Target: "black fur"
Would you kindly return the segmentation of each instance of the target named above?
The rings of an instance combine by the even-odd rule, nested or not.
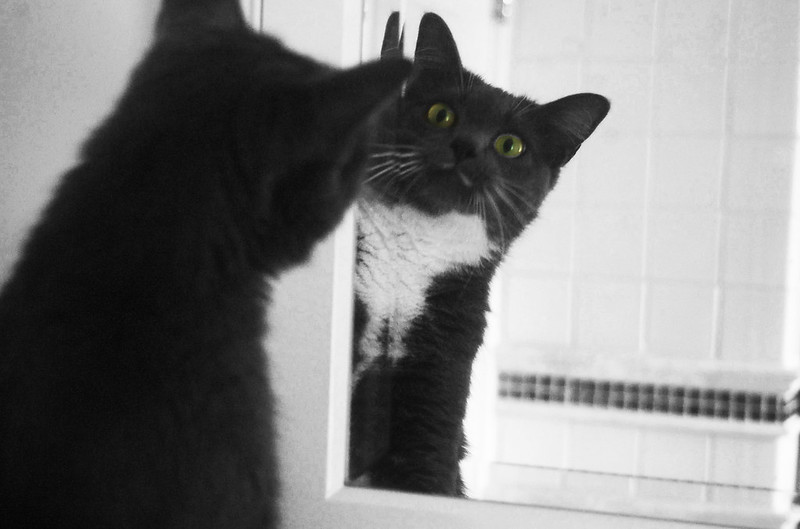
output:
[[[78,164],[66,174],[31,235],[0,297],[0,525],[7,528],[214,528],[275,527],[279,492],[273,446],[272,401],[262,343],[269,290],[263,280],[305,260],[315,243],[334,228],[358,191],[367,119],[400,84],[410,68],[400,58],[339,73],[246,28],[237,0],[165,1],[158,20],[155,43],[136,69],[116,108],[84,145]]]
[[[494,271],[494,264],[486,261],[482,266],[446,273],[436,278],[426,294],[426,311],[414,320],[404,340],[410,354],[395,365],[375,365],[369,372],[373,385],[380,379],[382,391],[375,391],[372,406],[388,405],[388,413],[381,409],[377,414],[390,416],[385,434],[386,448],[370,467],[370,484],[377,487],[458,496],[465,494],[458,466],[466,451],[462,422],[465,414],[473,360],[482,341],[485,328],[489,283]]]
[[[358,379],[353,390],[349,468],[352,481],[385,488],[459,496],[465,493],[458,466],[466,451],[462,424],[466,406],[473,360],[483,340],[490,282],[511,242],[533,221],[543,200],[557,182],[561,168],[608,113],[609,103],[602,95],[578,94],[543,105],[492,86],[462,67],[456,44],[444,20],[429,12],[421,19],[412,76],[401,98],[382,115],[378,138],[372,151],[368,174],[369,200],[391,205],[409,207],[436,217],[455,212],[480,216],[495,249],[478,265],[458,266],[434,278],[425,293],[424,309],[402,337],[406,355],[395,363],[386,357],[386,349],[371,354],[359,350],[359,338],[371,316],[359,298],[354,358],[357,368],[368,357],[379,358]],[[398,56],[403,46],[398,15],[394,13],[388,22],[381,55],[386,58]],[[524,142],[524,151],[515,158],[502,157],[494,148],[495,140],[505,134],[514,134]],[[426,120],[426,113],[435,103],[444,103],[455,112],[455,124],[442,129]],[[365,266],[362,254],[365,250],[360,243],[357,268]]]

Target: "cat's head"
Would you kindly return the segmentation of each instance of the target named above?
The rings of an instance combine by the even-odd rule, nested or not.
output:
[[[129,172],[147,176],[129,189],[141,196],[142,219],[157,201],[173,201],[172,208],[184,219],[198,219],[208,227],[203,236],[225,238],[239,246],[239,253],[256,267],[275,272],[305,259],[315,242],[333,229],[356,196],[363,178],[362,168],[372,116],[396,96],[411,67],[409,61],[399,58],[340,71],[289,50],[274,39],[249,29],[237,0],[164,0],[156,23],[155,42],[135,72],[115,112],[84,147],[85,159],[114,159]]]
[[[420,23],[412,74],[402,96],[394,107],[382,116],[380,133],[370,155],[368,183],[377,196],[389,202],[408,204],[433,215],[454,210],[483,216],[490,236],[503,248],[533,220],[543,199],[556,183],[560,171],[609,111],[608,99],[594,94],[577,94],[546,104],[538,104],[522,96],[515,96],[488,84],[479,77],[463,68],[455,41],[445,22],[434,13],[426,13]],[[388,59],[402,55],[402,34],[396,12],[388,20],[381,57]]]

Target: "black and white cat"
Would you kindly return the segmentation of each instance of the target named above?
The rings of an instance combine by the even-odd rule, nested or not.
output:
[[[237,0],[164,0],[157,24],[154,44],[138,66],[115,109],[84,145],[77,165],[68,171],[25,245],[23,252],[0,296],[0,525],[5,528],[268,528],[277,526],[277,471],[273,447],[272,400],[262,342],[269,291],[265,279],[305,260],[316,242],[334,228],[360,188],[370,117],[399,87],[411,68],[406,60],[383,61],[341,72],[296,54],[246,26]]]
[[[455,41],[444,20],[430,12],[421,19],[411,78],[395,105],[381,116],[377,140],[371,150],[366,190],[358,202],[358,241],[355,285],[356,309],[349,473],[353,482],[379,487],[451,495],[464,495],[458,467],[465,450],[462,426],[475,354],[484,339],[490,280],[513,240],[535,219],[539,206],[558,180],[560,168],[566,164],[609,111],[608,99],[594,94],[577,94],[544,105],[497,89],[462,67]],[[381,56],[386,59],[402,55],[398,13],[393,13],[388,22]]]

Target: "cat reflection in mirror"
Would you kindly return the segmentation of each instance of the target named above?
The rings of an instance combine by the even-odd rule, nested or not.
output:
[[[333,229],[359,190],[371,115],[398,90],[411,65],[398,58],[340,72],[297,54],[246,26],[237,0],[164,0],[157,24],[154,44],[136,69],[115,109],[83,146],[77,165],[67,173],[24,246],[23,252],[0,296],[0,525],[5,528],[268,528],[277,527],[278,471],[274,454],[273,404],[262,343],[269,290],[265,280],[306,259],[315,243]]]
[[[358,202],[358,238],[355,284],[355,319],[349,474],[352,483],[384,488],[458,496],[466,494],[458,468],[466,449],[462,425],[469,391],[472,364],[485,332],[490,280],[515,238],[535,219],[541,203],[556,184],[561,170],[610,110],[607,98],[593,94],[576,94],[543,105],[492,86],[462,67],[456,44],[446,22],[430,12],[421,19],[411,78],[397,102],[381,115],[379,130],[370,152],[366,190]],[[397,12],[387,22],[382,52],[384,60],[402,56],[402,39]]]

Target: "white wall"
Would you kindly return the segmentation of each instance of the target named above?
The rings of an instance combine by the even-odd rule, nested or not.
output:
[[[560,183],[541,211],[541,219],[527,232],[509,263],[505,292],[506,327],[508,348],[535,349],[537,355],[564,359],[593,374],[621,372],[645,377],[653,364],[684,377],[684,372],[708,373],[707,380],[721,383],[719,372],[741,370],[771,375],[797,368],[800,351],[784,353],[783,338],[787,282],[787,248],[796,151],[798,2],[791,0],[703,0],[695,2],[676,0],[523,0],[516,3],[513,47],[517,60],[511,79],[512,88],[546,101],[579,91],[596,91],[612,99],[611,113],[568,166]],[[761,391],[785,390],[785,377],[757,382]]]
[[[564,171],[558,187],[542,208],[540,220],[521,238],[504,271],[498,313],[503,341],[497,351],[500,368],[529,372],[782,393],[798,367],[796,303],[797,287],[789,260],[791,238],[796,245],[800,233],[789,231],[800,210],[797,200],[797,122],[799,6],[795,0],[564,0],[521,0],[515,3],[512,88],[545,102],[574,92],[595,91],[612,99],[611,113]],[[544,409],[512,410],[499,420],[497,460],[671,479],[733,483],[754,487],[791,489],[790,461],[781,461],[780,425],[727,424],[723,421],[625,419],[625,413],[553,413]],[[691,487],[677,481],[634,485],[605,476],[572,476],[572,486],[556,473],[556,488],[648,501],[725,505],[768,514],[776,497],[768,492],[744,488]]]
[[[149,42],[157,2],[153,0],[142,1],[114,0],[51,1],[45,0],[8,0],[0,4],[0,154],[0,283],[6,278],[25,234],[49,196],[60,175],[73,164],[78,147],[94,126],[108,111],[125,84],[129,70]]]

